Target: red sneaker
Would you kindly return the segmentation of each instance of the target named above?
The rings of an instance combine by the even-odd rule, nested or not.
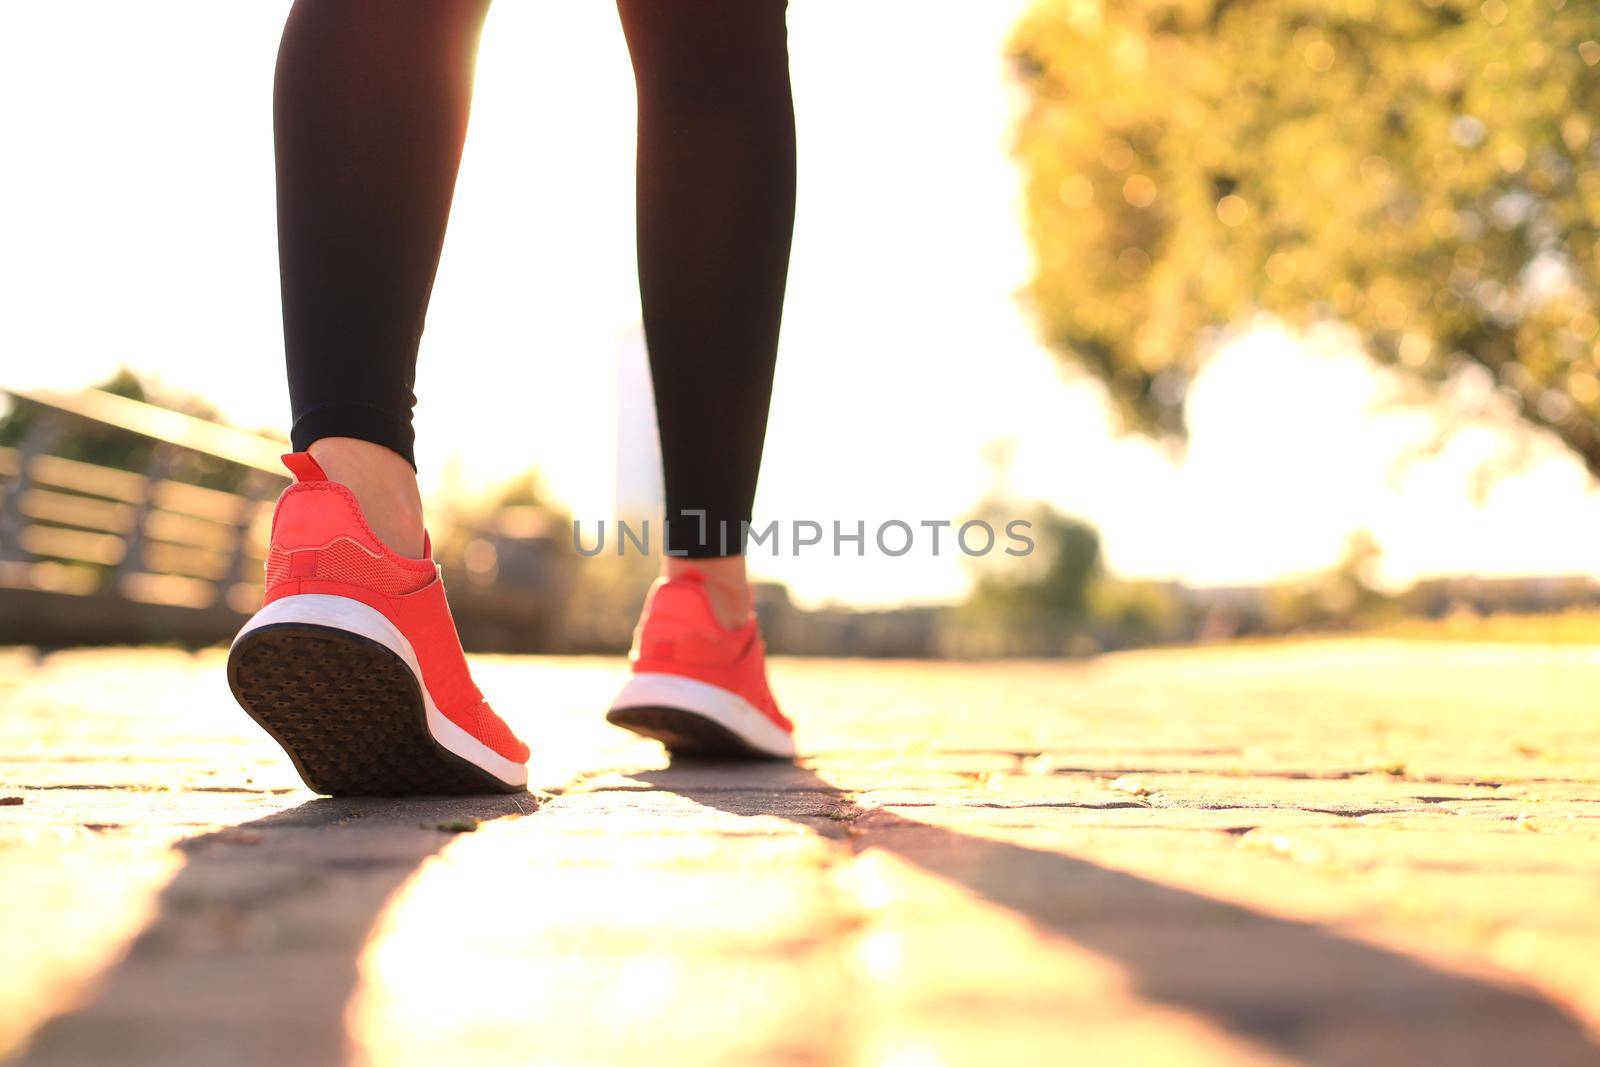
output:
[[[526,789],[528,749],[490,708],[471,679],[429,546],[422,560],[396,555],[372,533],[352,492],[330,479],[307,453],[283,457],[296,479],[276,504],[266,570],[265,604],[234,639],[226,668],[231,689],[244,710],[283,746],[309,788],[332,795],[397,795],[514,792]]]
[[[792,723],[780,712],[767,685],[763,645],[754,616],[738,629],[728,630],[715,619],[700,575],[691,573],[654,584],[636,633],[631,658],[633,674],[614,701],[606,719],[612,723],[663,742],[673,754],[705,758],[792,758],[795,754]]]

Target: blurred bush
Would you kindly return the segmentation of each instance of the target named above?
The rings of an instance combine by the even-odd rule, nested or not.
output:
[[[1037,265],[1030,293],[1045,338],[1070,361],[1102,379],[1129,427],[1156,434],[1181,435],[1185,390],[1220,331],[1265,311],[1299,326],[1328,320],[1355,326],[1372,355],[1433,386],[1461,375],[1492,376],[1504,406],[1528,423],[1549,429],[1600,474],[1600,323],[1595,316],[1600,283],[1600,3],[1568,0],[1037,0],[1015,32],[1010,52],[1028,101],[1014,150],[1026,174],[1028,218]]]
[[[626,651],[631,644],[633,631],[649,588],[659,573],[661,562],[657,555],[631,551],[619,555],[609,551],[590,557],[580,557],[570,549],[572,532],[570,521],[563,532],[568,553],[573,557],[574,583],[563,616],[564,635],[562,646],[565,651],[592,653],[618,653]],[[592,540],[592,527],[586,527],[584,536]]]
[[[529,471],[482,498],[446,491],[432,502],[429,525],[434,539],[434,554],[445,574],[453,610],[464,646],[473,651],[514,652],[546,652],[564,648],[567,635],[565,616],[575,579],[568,516],[549,496],[537,471]]]
[[[1190,638],[1193,621],[1180,588],[1170,583],[1114,580],[1104,573],[1100,534],[1091,524],[1039,503],[1024,507],[997,495],[974,516],[1003,531],[1014,518],[1025,519],[1033,550],[1017,557],[1000,550],[968,561],[975,572],[972,592],[964,602],[941,613],[937,619],[937,651],[958,657],[1087,655],[1100,651]]]
[[[1371,533],[1362,529],[1349,537],[1340,561],[1327,570],[1269,587],[1264,596],[1261,630],[1268,633],[1320,632],[1371,627],[1398,617],[1402,610],[1400,602],[1381,589],[1377,579],[1381,550]]]
[[[1066,617],[1081,617],[1087,609],[1090,587],[1102,574],[1100,533],[1089,523],[1063,514],[1045,505],[1033,505],[1019,516],[1029,524],[1026,532],[1034,545],[1026,555],[1011,556],[1001,549],[971,560],[978,572],[968,606],[976,612],[1006,617],[1050,614]],[[1017,512],[995,506],[982,519],[993,529],[1004,530]],[[1013,551],[1023,551],[1011,542],[1006,543]]]

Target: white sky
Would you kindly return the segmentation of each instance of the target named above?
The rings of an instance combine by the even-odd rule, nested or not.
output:
[[[1397,455],[1427,434],[1426,417],[1380,410],[1381,381],[1357,354],[1304,347],[1273,331],[1254,332],[1216,361],[1196,386],[1186,458],[1114,434],[1097,389],[1065,381],[1013,300],[1028,271],[1014,171],[1005,152],[1012,107],[999,47],[1023,0],[793,0],[790,19],[801,146],[801,199],[783,346],[757,518],[868,521],[960,518],[992,484],[985,446],[1013,442],[1012,489],[1086,516],[1100,527],[1116,572],[1209,584],[1258,582],[1332,564],[1354,528],[1376,533],[1394,581],[1432,573],[1568,573],[1597,571],[1600,502],[1576,462],[1550,451],[1477,504],[1468,491],[1475,462],[1504,444],[1491,433],[1462,434],[1442,455],[1391,478]],[[105,377],[121,363],[208,398],[239,425],[284,425],[273,211],[269,84],[286,2],[59,2],[10,6],[0,38],[5,143],[0,382],[72,387]],[[532,466],[578,515],[606,516],[614,490],[614,387],[619,340],[638,323],[632,236],[632,82],[614,10],[606,3],[501,4],[485,29],[472,127],[419,369],[419,451],[426,486],[480,490]],[[952,597],[966,580],[958,557],[917,552],[897,560],[806,557],[754,561],[805,599],[877,603]]]

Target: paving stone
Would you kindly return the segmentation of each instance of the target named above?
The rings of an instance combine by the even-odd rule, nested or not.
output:
[[[0,1047],[33,1064],[519,1064],[942,1065],[995,1063],[1248,1064],[1600,1064],[1600,650],[1344,640],[1126,654],[1073,663],[775,662],[774,684],[803,727],[800,765],[668,765],[659,747],[605,725],[602,714],[623,670],[612,660],[482,657],[476,669],[485,691],[535,746],[529,797],[359,801],[312,798],[274,747],[230,704],[219,651],[87,650],[46,655],[0,649],[0,799],[1,887]]]

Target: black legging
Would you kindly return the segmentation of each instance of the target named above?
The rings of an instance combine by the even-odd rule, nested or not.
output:
[[[795,147],[783,0],[618,0],[638,90],[638,252],[642,305],[661,435],[670,549],[696,558],[736,553],[740,521],[749,521],[765,431],[787,270],[795,198]],[[476,44],[490,0],[296,0],[279,51],[274,101],[281,275],[294,448],[332,435],[384,444],[414,464],[412,418],[417,351],[448,217],[469,111]]]

